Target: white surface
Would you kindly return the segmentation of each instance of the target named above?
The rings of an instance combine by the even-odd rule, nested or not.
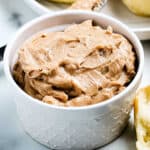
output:
[[[108,4],[100,11],[103,13],[112,16],[120,20],[126,24],[130,27],[132,28],[132,29],[138,36],[141,40],[145,40],[150,39],[150,18],[136,16],[133,14],[123,5],[121,0],[108,0]],[[64,5],[56,4],[47,2],[46,0],[24,0],[33,10],[39,14],[43,14],[49,12],[54,12],[68,8]]]
[[[23,130],[22,125],[17,114],[15,105],[13,99],[14,99],[14,95],[12,91],[13,91],[4,74],[1,70],[2,70],[1,65],[0,68],[0,96],[1,94],[0,101],[0,121],[1,119],[0,128],[0,150],[48,150],[47,148],[39,144],[33,140],[27,135],[25,134]],[[111,143],[102,148],[98,149],[101,150],[136,150],[135,145],[135,134],[133,124],[133,117],[130,121],[128,126],[119,138],[115,140]],[[143,44],[145,52],[145,65],[144,72],[143,81],[141,86],[146,86],[144,85],[150,84],[150,70],[149,66],[150,62],[150,41],[146,41],[148,42],[143,42]]]

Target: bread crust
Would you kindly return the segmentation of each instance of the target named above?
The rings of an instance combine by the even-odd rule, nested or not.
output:
[[[150,86],[148,86],[146,87],[141,89],[137,92],[134,103],[134,114],[135,126],[136,130],[137,140],[136,144],[137,150],[150,150],[150,116]]]

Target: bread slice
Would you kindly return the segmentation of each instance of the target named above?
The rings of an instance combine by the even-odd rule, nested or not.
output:
[[[128,7],[128,9],[135,13],[135,14],[145,16],[150,16],[150,0],[123,0],[124,4]]]
[[[134,114],[135,116],[135,124],[137,137],[137,141],[136,144],[137,150],[150,150],[150,86],[147,86],[147,87],[140,89],[137,94],[135,100]]]

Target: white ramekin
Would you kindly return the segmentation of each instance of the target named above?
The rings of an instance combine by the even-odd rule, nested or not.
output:
[[[92,149],[102,146],[108,143],[120,135],[121,131],[123,130],[127,123],[132,106],[133,102],[133,98],[141,80],[143,69],[144,62],[144,58],[143,49],[140,42],[134,33],[126,26],[119,21],[115,19],[99,13],[90,12],[82,11],[64,11],[53,14],[49,14],[38,18],[24,25],[16,35],[11,43],[9,43],[6,49],[4,56],[4,67],[6,75],[8,79],[12,86],[12,90],[13,90],[16,97],[15,100],[17,107],[18,113],[23,124],[25,131],[29,134],[36,140],[45,145],[53,149],[62,149],[64,150],[69,149],[76,150],[81,149],[85,150]],[[24,92],[15,82],[12,76],[11,72],[18,49],[26,39],[37,32],[60,25],[70,24],[76,22],[78,23],[87,19],[92,19],[98,24],[104,27],[110,25],[113,27],[114,31],[122,34],[128,38],[133,45],[137,54],[138,62],[137,74],[133,80],[130,84],[124,91],[108,100],[104,102],[89,106],[84,107],[72,108],[73,107],[67,108],[54,106],[43,103],[33,98]]]

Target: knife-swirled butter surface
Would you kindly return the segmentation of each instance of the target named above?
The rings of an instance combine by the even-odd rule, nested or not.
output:
[[[98,26],[92,25],[92,20],[88,20],[78,24],[72,24],[63,31],[57,32],[48,32],[37,34],[25,42],[20,49],[18,54],[18,58],[13,70],[13,74],[16,81],[26,93],[46,103],[61,106],[84,106],[98,103],[107,100],[117,94],[124,90],[134,77],[136,70],[135,64],[136,56],[133,47],[127,39],[122,35],[113,32],[113,30],[109,25],[106,30]]]

